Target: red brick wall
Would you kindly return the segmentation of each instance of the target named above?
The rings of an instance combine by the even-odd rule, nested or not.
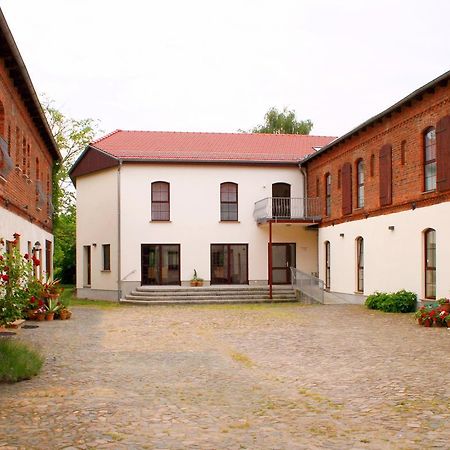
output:
[[[6,208],[32,222],[51,233],[52,228],[51,213],[46,195],[51,193],[51,185],[53,160],[18,93],[10,76],[4,65],[4,61],[0,58],[0,117],[0,132],[0,136],[9,142],[10,153],[15,169],[6,177],[0,177],[0,207]],[[37,204],[36,183],[38,177],[37,168],[45,197],[44,205],[39,209]],[[17,141],[16,129],[19,129],[19,138]],[[22,151],[25,147],[25,159]],[[5,113],[1,112],[2,106]],[[35,159],[38,158],[39,166]]]
[[[308,197],[317,197],[317,182],[319,186],[318,195],[321,199],[323,207],[323,216],[322,226],[330,225],[371,216],[396,212],[414,207],[419,207],[450,200],[450,193],[429,192],[424,194],[424,185],[423,162],[424,158],[423,141],[423,131],[431,126],[435,127],[438,120],[442,117],[450,114],[450,84],[445,86],[437,86],[433,91],[423,94],[422,98],[413,101],[408,105],[386,117],[306,163],[308,176],[307,187]],[[392,144],[392,205],[380,207],[379,155],[381,148],[385,144]],[[342,178],[339,172],[345,163],[352,163],[352,213],[344,216],[342,212],[342,182],[340,187],[337,178]],[[357,197],[356,164],[361,157],[364,161],[365,169],[365,206],[357,210]],[[331,215],[325,218],[325,176],[329,172],[332,176]],[[402,142],[405,150],[405,161],[402,165]],[[371,159],[373,159],[373,174],[371,174]]]

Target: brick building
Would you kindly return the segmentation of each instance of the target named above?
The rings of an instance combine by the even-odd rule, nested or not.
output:
[[[11,241],[14,233],[20,234],[20,248],[22,252],[35,252],[42,262],[40,270],[42,274],[51,274],[52,270],[53,237],[52,232],[52,170],[54,162],[59,159],[60,155],[28,73],[2,12],[0,11],[0,236]]]
[[[320,197],[322,206],[322,220],[319,226],[318,243],[319,276],[324,280],[328,289],[346,295],[366,296],[377,290],[392,291],[404,288],[415,292],[423,299],[432,299],[450,295],[450,263],[450,236],[448,232],[450,213],[450,72],[447,72],[409,95],[392,106],[303,160],[300,165],[307,173],[307,197]]]

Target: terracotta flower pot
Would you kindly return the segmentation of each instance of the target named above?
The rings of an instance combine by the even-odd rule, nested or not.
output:
[[[36,320],[36,318],[37,314],[36,314],[35,310],[28,310],[27,313],[27,319],[30,320]]]
[[[432,321],[431,319],[425,319],[423,322],[423,326],[427,327],[431,327],[433,322]]]
[[[46,314],[44,313],[37,313],[36,315],[36,319],[37,321],[41,321],[45,320]]]
[[[50,321],[54,320],[54,314],[52,311],[51,313],[47,313],[45,316],[45,320]]]
[[[71,314],[71,312],[67,310],[61,310],[59,314],[59,319],[62,320],[68,320],[70,318]]]

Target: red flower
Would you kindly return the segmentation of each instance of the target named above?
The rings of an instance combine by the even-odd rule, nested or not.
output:
[[[17,239],[21,236],[19,233],[14,233],[13,236],[16,240]]]
[[[2,277],[1,278],[5,281],[9,281],[9,276],[7,275],[2,275]]]
[[[31,303],[35,303],[36,299],[33,295],[30,300]]]
[[[24,255],[24,259],[29,260],[29,258],[30,258],[28,253],[27,253],[25,254]]]
[[[3,270],[6,272],[10,271],[9,270],[9,266],[5,266]]]
[[[44,303],[41,299],[38,301],[38,305],[39,307],[44,305]]]
[[[3,259],[3,256],[1,254],[0,256],[0,261],[4,260]]]
[[[33,262],[35,266],[39,266],[40,264],[40,259],[39,261],[36,257],[33,261]]]

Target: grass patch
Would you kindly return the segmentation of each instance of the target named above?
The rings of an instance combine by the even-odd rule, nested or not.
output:
[[[40,353],[24,344],[24,343],[9,339],[0,339],[0,382],[14,382],[29,379],[39,373],[43,365],[44,359]]]
[[[67,307],[74,306],[85,306],[94,307],[98,308],[105,309],[115,308],[123,306],[116,302],[103,300],[99,300],[79,299],[74,296],[75,288],[73,285],[63,285],[64,291],[62,292],[60,301]]]

